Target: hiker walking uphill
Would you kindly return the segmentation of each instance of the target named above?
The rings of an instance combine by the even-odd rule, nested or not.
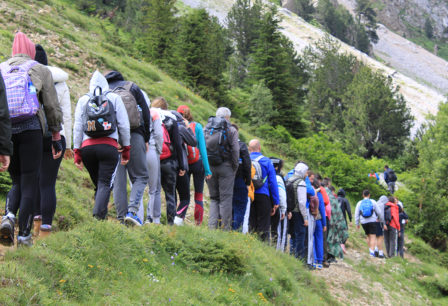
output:
[[[285,250],[287,235],[287,217],[286,219],[287,202],[285,182],[281,173],[283,166],[283,160],[279,158],[273,157],[269,157],[274,167],[276,174],[276,179],[278,188],[279,200],[279,207],[276,211],[274,215],[271,216],[271,237],[273,245],[276,245],[276,249],[283,251]]]
[[[288,220],[290,218],[290,254],[304,261],[306,254],[306,249],[305,245],[308,223],[308,209],[309,205],[308,194],[314,194],[314,190],[311,185],[306,183],[308,176],[308,166],[303,162],[298,162],[294,169],[294,174],[286,181],[287,203]]]
[[[195,224],[198,225],[202,224],[203,218],[203,199],[204,179],[210,179],[212,173],[209,165],[206,148],[205,139],[202,126],[199,122],[195,122],[193,119],[190,108],[185,105],[180,105],[177,110],[188,122],[188,126],[196,137],[197,146],[187,146],[188,154],[187,156],[188,160],[188,171],[186,177],[188,184],[185,201],[182,202],[182,198],[180,198],[181,204],[176,211],[179,218],[184,219],[190,202],[190,192],[189,188],[191,175],[193,176],[195,209],[194,214]],[[184,206],[182,207],[183,202]]]
[[[384,230],[385,224],[379,220],[384,220],[384,212],[385,206],[388,201],[387,197],[383,195],[379,198],[377,202],[376,202],[378,210],[380,214],[378,217],[376,224],[376,246],[374,251],[375,257],[384,258],[385,258],[384,251]]]
[[[39,174],[42,160],[43,144],[43,134],[48,130],[51,135],[52,156],[56,159],[62,155],[62,143],[60,133],[63,118],[60,106],[58,102],[51,73],[48,68],[34,61],[36,50],[34,45],[25,34],[20,32],[15,35],[12,50],[12,58],[0,65],[1,72],[5,83],[12,129],[13,155],[8,169],[12,180],[12,187],[7,197],[6,214],[2,219],[2,223],[0,227],[0,242],[4,244],[12,244],[14,239],[14,226],[17,213],[19,210],[19,230],[17,241],[19,245],[32,245],[31,232],[33,218],[34,204],[38,194]]]
[[[176,183],[178,175],[181,176],[185,175],[188,167],[184,158],[182,150],[182,142],[176,118],[168,109],[168,102],[162,97],[158,97],[153,100],[152,107],[158,112],[162,122],[163,140],[162,152],[160,156],[161,185],[165,193],[167,216],[167,223],[172,226],[173,224],[176,213]],[[156,197],[154,204],[154,219],[160,220],[161,201]]]
[[[400,201],[398,204],[399,209],[399,213],[400,231],[398,236],[397,245],[397,252],[403,259],[404,253],[404,233],[406,225],[408,222],[409,217],[408,216],[404,210],[403,204]]]
[[[135,83],[129,81],[125,81],[121,73],[117,71],[111,71],[104,75],[112,92],[120,96],[125,106],[130,126],[130,147],[131,145],[129,162],[125,165],[119,165],[115,174],[113,194],[117,212],[117,216],[120,221],[132,225],[142,226],[142,221],[137,215],[140,202],[143,197],[144,191],[149,177],[146,165],[146,154],[148,143],[150,136],[150,114],[148,106],[140,89]],[[129,201],[127,195],[127,175],[128,173],[132,186]]]
[[[278,188],[275,170],[270,159],[261,155],[261,146],[259,140],[254,139],[249,142],[249,148],[251,160],[256,172],[255,176],[252,180],[255,188],[255,198],[250,211],[250,231],[258,234],[263,241],[269,241],[270,224],[271,216],[275,214],[279,206],[279,200]]]
[[[233,191],[233,197],[232,201],[233,215],[232,230],[238,230],[242,227],[246,213],[248,200],[248,193],[251,185],[252,179],[251,171],[252,173],[252,165],[250,157],[249,151],[245,143],[238,139],[239,147],[239,164],[235,178],[234,182]],[[231,125],[238,131],[238,127],[234,124]]]
[[[398,233],[399,233],[401,229],[399,219],[399,212],[398,201],[396,197],[390,196],[387,203],[385,204],[384,211],[384,219],[386,227],[384,229],[384,238],[386,249],[387,256],[390,258],[396,255]]]
[[[376,201],[370,199],[370,194],[369,190],[363,190],[363,200],[359,201],[356,206],[355,215],[355,222],[358,230],[361,224],[367,237],[367,241],[370,255],[373,257],[375,256],[374,250],[376,245],[376,230],[377,232],[376,223],[378,218],[380,218],[380,222],[384,223],[384,219],[378,208]],[[383,229],[388,229],[385,225]]]
[[[126,166],[130,157],[130,127],[126,109],[120,96],[109,91],[109,86],[107,80],[99,71],[95,71],[90,81],[90,86],[89,93],[81,97],[78,101],[75,112],[75,118],[73,136],[74,143],[75,161],[76,166],[82,171],[84,165],[88,171],[95,188],[95,204],[93,210],[93,216],[98,219],[105,219],[107,215],[107,207],[115,173],[120,160],[118,148],[121,148],[121,164]]]
[[[71,105],[69,89],[66,83],[68,79],[68,74],[58,67],[54,67],[48,66],[48,60],[44,49],[41,45],[36,45],[36,53],[35,60],[41,64],[47,66],[51,73],[54,82],[58,100],[63,114],[63,124],[60,132],[62,145],[62,155],[58,158],[54,160],[51,147],[51,136],[47,132],[44,136],[43,149],[43,154],[39,182],[39,192],[40,194],[39,201],[36,201],[36,206],[34,214],[34,235],[37,236],[41,231],[43,236],[51,233],[53,219],[56,209],[57,200],[56,197],[56,182],[60,165],[63,157],[67,159],[74,157],[71,148],[72,141],[71,137],[72,131]]]
[[[312,183],[316,193],[316,196],[310,199],[310,209],[309,214],[314,220],[314,229],[309,225],[308,240],[309,240],[308,247],[308,264],[310,268],[323,269],[324,251],[324,233],[327,230],[325,205],[321,187],[321,180],[320,175],[316,175]],[[316,210],[316,203],[318,208]],[[316,202],[317,197],[317,203]]]
[[[230,230],[232,222],[232,203],[234,182],[235,176],[239,163],[239,154],[238,131],[230,124],[231,111],[227,108],[221,107],[216,110],[216,117],[210,117],[204,130],[208,159],[211,167],[212,177],[207,182],[210,195],[210,203],[209,220],[208,225],[210,229],[214,229],[218,228],[219,218],[221,221],[221,225],[224,230]]]
[[[384,180],[386,183],[388,187],[389,192],[392,194],[394,194],[395,190],[395,182],[397,181],[397,177],[394,171],[387,166],[389,165],[385,165],[384,170]]]
[[[0,172],[4,172],[8,169],[10,162],[10,157],[12,154],[12,150],[13,146],[11,140],[11,124],[9,114],[5,85],[2,77],[0,73]]]

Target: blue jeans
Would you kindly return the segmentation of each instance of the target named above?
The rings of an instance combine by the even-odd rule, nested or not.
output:
[[[315,263],[322,264],[323,260],[324,250],[323,231],[322,220],[317,220],[315,221],[314,242],[314,259]]]
[[[236,177],[234,183],[233,200],[232,204],[233,210],[233,216],[232,229],[237,230],[241,227],[244,220],[246,210],[248,195],[248,190],[244,180],[242,177]]]
[[[290,243],[291,245],[290,250],[290,254],[295,256],[297,258],[304,260],[306,255],[305,250],[306,250],[305,245],[305,239],[307,231],[307,227],[304,226],[304,220],[302,214],[299,212],[292,212],[292,217],[290,221],[290,228],[291,238]]]

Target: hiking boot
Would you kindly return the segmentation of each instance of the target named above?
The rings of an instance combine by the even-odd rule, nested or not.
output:
[[[184,220],[182,218],[175,216],[174,221],[174,225],[179,226],[183,226],[184,222]]]
[[[30,233],[28,236],[17,236],[17,245],[18,247],[22,246],[31,247],[33,245],[32,236]]]
[[[315,265],[308,264],[307,266],[309,270],[315,270],[316,269]]]
[[[40,215],[36,215],[38,216],[34,216],[33,221],[33,236],[35,237],[39,236],[40,228],[42,224],[42,216]]]
[[[379,255],[378,254],[378,258],[383,259],[385,258],[385,255],[383,254]]]
[[[45,237],[49,236],[52,230],[52,226],[48,224],[43,224],[42,226],[41,224],[40,231],[40,235],[38,235],[42,238],[46,238]]]
[[[322,270],[323,269],[323,265],[321,264],[315,264],[317,270]]]
[[[374,252],[374,257],[379,257],[379,253],[376,249]]]
[[[14,234],[15,218],[11,215],[13,214],[9,214],[7,215],[2,217],[2,219],[0,227],[0,244],[2,244],[6,246],[10,246],[14,244]]]
[[[329,268],[330,266],[329,260],[328,262],[323,262],[322,266],[325,268]]]
[[[135,213],[128,212],[125,219],[126,224],[134,226],[142,226],[142,222]]]

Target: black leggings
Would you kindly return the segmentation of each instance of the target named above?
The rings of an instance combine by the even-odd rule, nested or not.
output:
[[[16,215],[19,210],[19,236],[27,236],[30,234],[33,220],[33,212],[38,198],[39,174],[41,166],[43,147],[43,136],[41,130],[31,130],[12,135],[13,147],[13,154],[10,165],[8,170],[12,180],[12,187],[8,194],[7,199],[6,210]]]
[[[190,201],[190,185],[191,175],[193,175],[193,179],[195,195],[195,218],[196,224],[200,225],[202,223],[203,207],[203,192],[205,179],[205,175],[202,161],[201,159],[196,162],[189,165],[189,169],[187,173],[183,176],[177,176],[177,182],[176,187],[179,194],[180,203],[177,209],[177,215],[183,219],[184,219],[188,209]]]
[[[99,219],[105,219],[107,215],[107,208],[115,174],[119,160],[118,150],[113,146],[106,144],[99,144],[87,146],[81,149],[82,162],[90,174],[91,179],[95,186],[95,205],[93,211],[93,216]]]
[[[52,153],[51,146],[51,138],[44,138],[44,145],[40,176],[39,179],[40,202],[37,202],[37,206],[34,215],[42,215],[42,224],[51,225],[56,209],[56,189],[55,189],[58,172],[66,147],[65,137],[61,136],[62,146],[62,152],[61,157],[55,160]]]

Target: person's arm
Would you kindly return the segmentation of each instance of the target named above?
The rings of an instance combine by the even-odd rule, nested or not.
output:
[[[136,84],[132,84],[131,88],[131,92],[135,98],[138,105],[141,108],[144,125],[144,139],[146,143],[149,142],[150,134],[150,111],[148,107],[148,105],[142,92],[140,88]]]
[[[200,123],[196,122],[195,131],[196,136],[199,150],[203,165],[204,166],[205,176],[212,175],[212,173],[210,169],[206,147],[205,139],[202,126]]]
[[[122,100],[120,96],[114,94],[115,98],[115,107],[117,123],[119,138],[119,143],[120,143],[122,147],[126,147],[130,146],[130,126],[129,119],[127,113],[127,111]]]
[[[308,209],[306,208],[307,196],[306,186],[300,185],[297,188],[297,197],[299,210],[305,222],[307,222],[308,218]]]
[[[247,148],[245,144],[241,144],[245,146],[246,147],[242,150],[240,150],[243,167],[243,174],[246,185],[250,185],[252,181],[252,177],[251,173],[252,169],[252,164],[251,160],[250,155]]]
[[[360,203],[362,202],[358,202],[355,209],[355,222],[356,226],[359,226],[360,224]]]
[[[324,187],[320,187],[321,194],[323,198],[324,204],[325,206],[330,205],[330,200],[328,195]]]
[[[385,224],[384,215],[384,211],[382,214],[376,202],[371,200],[374,207],[375,212],[378,217],[379,218],[381,223]]]
[[[238,132],[235,128],[231,127],[229,129],[229,140],[231,149],[232,163],[233,170],[235,171],[238,169],[239,163],[239,144],[238,140],[239,136]],[[278,190],[277,193],[278,195]]]
[[[195,147],[197,146],[197,141],[196,137],[193,132],[189,127],[186,127],[183,123],[178,125],[179,131],[179,133],[183,142],[190,146]]]
[[[6,91],[3,79],[0,73],[0,155],[9,156],[13,155],[13,146],[11,140],[11,125],[9,112],[6,94]]]
[[[384,180],[387,184],[388,182],[388,172],[386,171],[384,171]]]
[[[287,205],[286,200],[286,192],[285,185],[282,178],[281,177],[277,177],[277,181],[279,197],[279,206],[281,215],[284,215],[286,212]]]
[[[170,135],[171,140],[174,148],[176,152],[177,162],[178,160],[179,170],[182,170],[180,171],[186,170],[186,166],[184,163],[184,161],[182,149],[182,142],[177,123],[172,119],[169,119],[174,121],[173,123],[172,121],[172,135]]]
[[[325,227],[326,227],[326,216],[325,205],[322,193],[319,194],[322,196],[319,196],[319,211],[321,215],[322,219],[322,226]]]
[[[351,207],[349,202],[348,199],[344,198],[345,206],[346,204],[346,209],[350,222],[352,222],[352,218]]]
[[[274,202],[274,206],[280,205],[279,204],[279,199],[278,186],[276,178],[276,173],[271,161],[269,159],[267,164],[268,166],[267,171],[268,169],[268,180],[269,190]]]
[[[75,114],[73,128],[73,147],[75,150],[81,148],[84,133],[83,128],[83,109],[85,101],[85,100],[89,98],[86,96],[82,96],[78,101],[75,110]]]
[[[44,111],[48,126],[49,131],[53,133],[57,133],[62,130],[62,125],[63,117],[61,107],[58,100],[57,93],[54,86],[54,82],[50,70],[46,67],[38,64],[31,69],[36,68],[34,71],[42,78],[41,82],[42,86],[39,92],[39,96],[41,97],[41,102],[44,107]]]
[[[64,129],[67,149],[70,149],[72,146],[72,126],[71,105],[69,89],[66,83],[65,82],[60,85],[57,86],[63,86],[63,90],[60,101],[63,114]]]

